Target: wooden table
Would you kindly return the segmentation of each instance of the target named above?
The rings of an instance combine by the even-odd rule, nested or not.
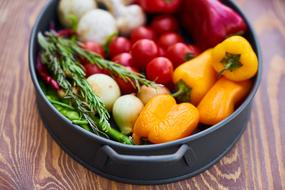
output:
[[[283,99],[285,95],[285,0],[241,0],[237,1],[254,25],[263,51],[264,69],[262,84],[256,96],[250,121],[246,130],[241,139],[237,144],[222,160],[207,171],[191,179],[165,185],[153,186],[138,186],[119,183],[101,177],[87,170],[64,153],[51,137],[44,127],[35,105],[35,95],[28,69],[28,42],[31,29],[40,10],[45,4],[47,0],[0,0],[0,109],[0,190],[21,189],[107,189],[259,189],[285,189],[285,103]]]

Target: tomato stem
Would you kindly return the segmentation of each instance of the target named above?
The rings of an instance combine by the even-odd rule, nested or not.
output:
[[[188,61],[194,58],[195,57],[193,53],[191,52],[187,53],[186,54],[184,57],[184,61]]]

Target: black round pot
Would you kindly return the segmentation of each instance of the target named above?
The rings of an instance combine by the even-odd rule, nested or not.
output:
[[[234,113],[221,122],[211,127],[191,136],[182,139],[167,143],[155,145],[148,145],[134,146],[126,145],[109,140],[86,131],[77,125],[73,125],[70,121],[63,116],[49,103],[40,87],[36,73],[35,68],[36,57],[39,50],[39,46],[37,42],[37,33],[47,31],[51,21],[57,22],[57,0],[50,0],[38,17],[33,29],[31,36],[29,50],[29,65],[31,77],[36,90],[37,102],[39,112],[45,125],[49,132],[61,147],[73,158],[89,169],[98,174],[117,181],[138,184],[158,184],[171,182],[191,177],[205,170],[211,166],[224,156],[233,146],[240,137],[246,127],[250,113],[252,101],[257,90],[261,79],[262,61],[260,51],[253,30],[251,26],[243,14],[233,2],[226,0],[224,3],[236,10],[245,20],[249,28],[246,38],[250,41],[259,59],[259,68],[258,73],[254,80],[254,85],[249,95]]]

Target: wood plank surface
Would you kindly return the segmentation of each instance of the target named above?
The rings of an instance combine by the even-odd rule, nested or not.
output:
[[[237,0],[238,3],[254,25],[262,48],[264,63],[262,84],[256,96],[248,127],[238,143],[221,161],[205,172],[193,178],[170,184],[150,186],[138,186],[119,183],[109,180],[90,172],[63,152],[47,132],[36,109],[34,89],[28,72],[28,41],[31,29],[38,14],[47,1],[43,0],[0,0],[0,140],[0,190],[21,189],[103,189],[126,190],[137,189],[141,190],[186,189],[255,189],[260,190],[285,189],[285,103],[284,99],[285,95],[285,0]]]

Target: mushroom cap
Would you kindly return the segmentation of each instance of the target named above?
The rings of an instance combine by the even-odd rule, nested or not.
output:
[[[95,10],[90,11],[83,16],[78,23],[77,32],[79,36],[79,40],[83,42],[87,42],[87,41],[91,42],[95,42],[101,45],[104,45],[105,43],[109,38],[111,36],[118,32],[115,18],[108,12],[104,10],[99,9],[95,9]]]
[[[70,17],[74,17],[79,20],[84,14],[98,7],[95,0],[79,0],[81,1],[75,0],[60,0],[58,10],[59,17],[60,21],[63,25],[67,27],[71,27],[72,23],[72,21],[70,18]]]

